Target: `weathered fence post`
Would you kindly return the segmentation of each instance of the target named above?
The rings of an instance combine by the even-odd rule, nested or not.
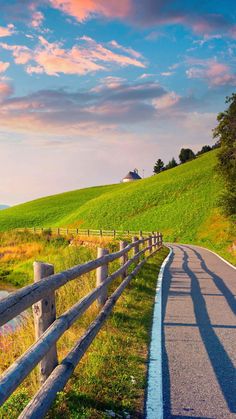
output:
[[[136,244],[133,249],[133,251],[134,257],[139,251],[139,243],[136,243]],[[134,236],[133,238],[132,236],[132,243],[134,243],[138,241],[138,237]],[[139,260],[140,259],[136,259],[135,262],[135,264],[138,264]]]
[[[153,253],[152,252],[152,235],[149,235],[148,243],[149,247],[149,254]]]
[[[48,296],[33,305],[33,312],[34,316],[35,332],[36,340],[40,337],[55,320],[56,318],[56,313],[55,292],[50,293],[49,290]],[[40,384],[44,383],[58,363],[57,351],[56,344],[54,344],[42,360],[39,365],[40,370],[39,375]],[[53,265],[40,262],[34,262],[33,266],[34,270],[34,282],[37,282],[53,274],[54,274],[54,267]]]
[[[155,242],[156,244],[155,232],[152,232],[152,252],[156,251],[155,250]]]
[[[107,278],[108,274],[108,264],[105,264],[100,267],[97,268],[96,273],[96,285],[98,286]],[[107,299],[107,290],[106,288],[98,298],[98,302],[100,306],[103,306],[105,303]],[[109,254],[109,250],[108,249],[98,248],[97,251],[97,257],[99,258],[108,254]]]
[[[157,232],[155,232],[155,251],[158,247],[159,241],[158,243],[159,237],[159,233]]]
[[[123,266],[128,260],[128,253],[127,253],[122,256],[121,255],[120,261],[120,265]],[[126,241],[120,241],[120,250],[122,250],[129,244]],[[122,278],[125,278],[127,275],[127,271],[125,270],[122,275]]]
[[[160,244],[161,248],[163,244],[163,236],[161,232],[160,234]]]

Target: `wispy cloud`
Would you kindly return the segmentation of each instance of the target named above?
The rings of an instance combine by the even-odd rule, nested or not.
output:
[[[9,24],[5,27],[0,26],[0,37],[8,37],[14,34],[15,32],[15,26],[13,24]]]
[[[4,62],[0,61],[0,73],[3,73],[4,72],[9,68],[10,64],[9,62]]]
[[[12,52],[16,64],[27,64],[26,71],[30,74],[37,73],[35,74],[45,73],[52,76],[56,76],[61,73],[68,74],[78,74],[83,75],[91,72],[95,72],[101,70],[107,70],[110,65],[117,65],[122,67],[129,66],[134,66],[144,68],[146,65],[141,58],[142,55],[130,48],[123,47],[117,43],[114,45],[115,40],[109,43],[110,48],[102,44],[97,42],[90,37],[84,36],[79,39],[79,42],[69,49],[64,48],[62,42],[48,42],[43,36],[39,36],[39,43],[34,50],[22,45],[10,45],[6,43],[1,43],[0,46],[4,49]],[[114,47],[122,50],[127,54],[120,54],[111,49]]]
[[[206,80],[209,85],[213,87],[220,86],[228,85],[235,86],[236,84],[236,74],[232,73],[229,65],[219,62],[213,59],[202,60],[196,59],[189,59],[188,61],[195,65],[186,70],[187,77],[191,79],[201,79]]]

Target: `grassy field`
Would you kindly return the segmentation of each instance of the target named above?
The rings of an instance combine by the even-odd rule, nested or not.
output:
[[[69,418],[96,419],[109,418],[109,411],[115,412],[120,418],[138,418],[142,417],[144,394],[146,382],[146,366],[157,274],[159,267],[169,250],[163,248],[158,254],[150,258],[138,275],[132,282],[118,301],[113,313],[82,360],[75,373],[63,392],[59,394],[52,411],[48,414],[48,418]],[[57,272],[95,257],[97,245],[107,247],[113,252],[118,246],[118,242],[97,238],[87,243],[86,247],[78,246],[69,246],[66,239],[35,235],[27,233],[1,233],[0,238],[0,252],[2,256],[2,265],[5,271],[10,271],[0,282],[0,289],[7,281],[19,286],[32,282],[32,261],[38,259],[53,263]],[[0,336],[0,373],[4,371],[9,365],[34,342],[34,328],[32,316],[29,310],[28,320],[24,325],[9,336]],[[67,284],[56,293],[57,315],[59,315],[74,304],[95,286],[95,273],[93,272]],[[37,373],[35,369],[17,391],[0,409],[0,419],[15,419],[37,389]],[[96,301],[91,307],[60,339],[58,343],[59,360],[62,360],[77,340],[84,332],[99,311]],[[111,271],[117,269],[119,262],[115,261],[109,266]],[[122,281],[118,279],[110,288],[110,293]]]
[[[4,210],[0,211],[0,230],[6,230],[17,227],[51,227],[55,226],[64,227],[68,226],[75,227],[101,229],[159,230],[163,232],[165,240],[200,244],[218,252],[235,264],[236,258],[232,249],[233,239],[235,235],[235,225],[232,220],[226,218],[220,213],[217,202],[222,186],[219,179],[215,173],[216,156],[217,150],[205,154],[195,160],[172,169],[155,176],[133,183],[112,185],[84,189],[43,198]]]

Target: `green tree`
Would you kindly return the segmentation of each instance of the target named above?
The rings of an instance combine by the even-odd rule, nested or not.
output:
[[[195,158],[195,154],[194,153],[191,149],[187,148],[187,149],[182,148],[179,155],[179,159],[181,163],[184,163]]]
[[[157,174],[164,170],[164,162],[160,159],[158,159],[154,166],[153,171],[156,175]]]
[[[197,156],[203,154],[212,150],[212,147],[208,145],[204,145],[200,151],[196,154]]]
[[[173,157],[165,167],[166,170],[173,168],[177,166],[178,166],[178,165],[175,159]]]
[[[225,185],[225,189],[222,195],[220,202],[226,214],[231,215],[236,214],[236,93],[233,93],[231,96],[226,98],[226,104],[228,104],[228,108],[223,112],[219,113],[217,118],[218,124],[213,131],[213,137],[218,139],[219,144],[217,169],[219,174],[223,177]]]

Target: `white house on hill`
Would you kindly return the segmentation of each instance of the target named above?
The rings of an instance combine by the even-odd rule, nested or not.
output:
[[[134,171],[127,172],[129,173],[124,177],[122,181],[123,183],[130,182],[131,182],[142,179],[139,175],[137,169],[134,169]]]

